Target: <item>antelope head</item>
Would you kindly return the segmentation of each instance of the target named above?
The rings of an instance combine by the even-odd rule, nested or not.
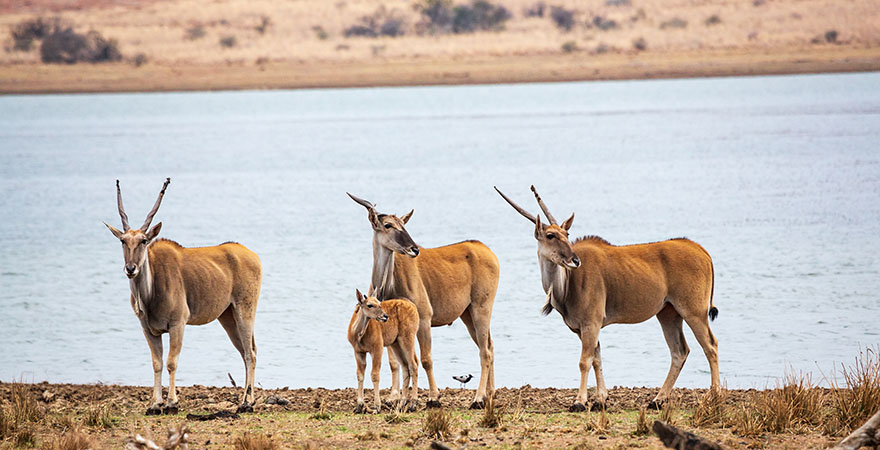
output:
[[[162,226],[161,222],[150,228],[150,224],[160,205],[166,189],[171,179],[167,178],[152,209],[148,214],[144,223],[139,229],[130,229],[127,215],[124,211],[119,181],[116,181],[118,210],[122,221],[123,230],[121,231],[104,222],[107,227],[115,237],[121,241],[124,255],[124,272],[128,278],[133,279],[140,273],[147,259],[147,246],[159,233]]]
[[[389,317],[382,308],[378,299],[370,291],[366,297],[358,290],[356,290],[356,294],[360,310],[365,314],[368,319],[373,319],[382,322],[388,322]]]
[[[405,229],[405,225],[412,216],[414,209],[402,217],[391,214],[380,214],[375,209],[375,205],[367,201],[347,193],[353,200],[367,209],[369,221],[374,231],[374,241],[387,250],[413,257],[419,256],[419,248]]]
[[[535,224],[534,236],[538,243],[538,256],[560,266],[575,270],[580,264],[580,260],[574,251],[569,240],[569,231],[574,219],[574,213],[560,225],[549,211],[534,187],[530,186],[541,209],[547,217],[549,224],[542,224],[540,214],[534,216],[518,205],[495,187],[495,189],[515,210]]]

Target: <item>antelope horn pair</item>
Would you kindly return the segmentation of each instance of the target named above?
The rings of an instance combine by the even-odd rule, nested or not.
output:
[[[149,227],[155,214],[156,214],[163,198],[167,187],[170,183],[170,178],[167,178],[152,209],[147,216],[145,222],[140,228],[141,230],[146,231]],[[124,210],[119,179],[116,180],[117,192],[117,200],[119,213],[121,218],[124,232],[126,232],[130,230],[127,213]]]
[[[496,187],[493,188],[518,212],[533,223],[538,223],[539,217],[534,216],[529,213],[523,208],[518,205],[503,193]],[[541,209],[549,221],[551,225],[558,225],[556,220],[542,200],[533,184],[530,188],[534,195]]]

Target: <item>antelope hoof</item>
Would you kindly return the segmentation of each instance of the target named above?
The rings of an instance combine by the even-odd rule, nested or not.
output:
[[[443,407],[439,401],[440,400],[428,400],[426,403],[426,409],[439,408]]]
[[[579,402],[574,402],[569,408],[569,412],[581,412],[586,411],[587,408],[586,408],[584,404]]]
[[[162,414],[167,415],[177,415],[179,411],[178,404],[173,404],[169,405],[165,405],[162,409]]]
[[[366,406],[362,403],[358,403],[355,409],[354,408],[354,413],[359,414],[363,414],[366,412],[365,407]]]
[[[476,401],[472,402],[469,408],[469,409],[474,410],[481,410],[485,408],[485,404],[482,400],[480,401]]]
[[[163,411],[163,409],[161,405],[156,404],[151,406],[147,409],[145,414],[149,416],[150,415],[161,415]]]
[[[379,404],[374,404],[370,409],[370,413],[373,414],[379,414],[381,411],[381,403]]]
[[[647,407],[648,409],[657,410],[661,410],[665,402],[665,401],[661,400],[657,400],[655,399],[650,402]]]
[[[254,412],[253,405],[245,403],[243,404],[242,404],[238,407],[236,412],[239,413],[252,413]]]
[[[598,411],[605,410],[607,405],[603,402],[597,401],[593,401],[590,410],[593,411]]]

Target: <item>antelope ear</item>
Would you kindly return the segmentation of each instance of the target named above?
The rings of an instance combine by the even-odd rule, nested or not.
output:
[[[147,239],[149,240],[153,240],[159,233],[162,227],[162,222],[159,222],[151,228],[145,234]]]
[[[378,231],[382,230],[383,226],[381,221],[376,211],[372,208],[368,210],[368,218],[374,230]]]
[[[414,212],[414,209],[407,214],[401,218],[404,224],[407,224]]]
[[[573,223],[574,217],[574,213],[572,213],[572,215],[562,223],[561,227],[567,231],[570,229]]]
[[[358,302],[358,304],[362,304],[364,300],[364,296],[363,295],[359,290],[360,289],[356,289],[356,295]]]
[[[121,239],[121,238],[124,233],[110,225],[105,222],[103,222],[104,224],[111,232],[117,239]]]
[[[544,239],[543,232],[543,226],[541,222],[541,218],[540,213],[536,215],[535,230],[535,238],[540,241]]]

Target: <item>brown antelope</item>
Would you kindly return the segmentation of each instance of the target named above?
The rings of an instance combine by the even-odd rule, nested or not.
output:
[[[422,248],[416,245],[404,227],[412,216],[413,210],[402,217],[378,213],[372,203],[348,194],[353,200],[366,208],[373,231],[373,262],[371,282],[379,299],[404,298],[411,300],[417,307],[420,319],[418,338],[422,363],[427,375],[429,386],[429,399],[426,407],[439,407],[439,391],[434,380],[431,353],[431,327],[449,325],[460,317],[480,351],[481,371],[480,383],[470,408],[483,408],[488,395],[494,394],[494,348],[490,333],[490,320],[499,278],[499,263],[493,252],[479,241],[467,241],[436,248]],[[398,390],[397,362],[390,358],[389,363],[392,370],[392,400]],[[396,258],[397,253],[408,257]]]
[[[151,351],[154,376],[153,400],[146,414],[175,414],[178,409],[178,399],[175,387],[175,376],[185,325],[201,325],[218,320],[243,358],[246,370],[245,393],[238,412],[249,412],[253,410],[254,396],[253,390],[256,349],[253,336],[254,320],[261,284],[261,264],[256,254],[240,244],[229,242],[218,246],[198,248],[185,248],[173,241],[163,239],[155,240],[162,226],[161,222],[150,228],[150,224],[160,205],[171,178],[165,181],[157,200],[140,229],[130,229],[117,179],[117,203],[123,227],[123,232],[105,223],[114,236],[121,241],[124,257],[124,273],[130,279],[131,305],[142,326],[143,332]],[[170,346],[167,361],[169,376],[169,387],[166,404],[162,407],[162,337],[163,333],[168,333]]]
[[[418,388],[418,358],[415,351],[416,335],[419,325],[418,311],[412,302],[402,299],[391,299],[381,302],[369,291],[367,297],[363,296],[360,291],[356,290],[358,304],[352,317],[348,329],[348,339],[354,349],[357,366],[358,385],[356,414],[365,412],[363,386],[367,352],[372,356],[371,375],[374,391],[374,412],[378,412],[381,408],[379,388],[379,380],[383,347],[389,347],[397,361],[405,366],[403,386],[403,399],[401,403],[407,405],[409,411],[416,411]],[[407,394],[411,379],[412,387]]]
[[[581,377],[578,395],[570,411],[584,411],[587,398],[587,376],[591,366],[595,369],[598,401],[592,407],[604,406],[607,396],[602,370],[598,335],[601,328],[614,323],[640,323],[654,316],[659,320],[672,357],[671,367],[664,383],[651,405],[656,408],[668,397],[687,357],[689,349],[682,331],[682,319],[688,324],[703,349],[710,365],[712,389],[720,389],[716,340],[709,327],[709,319],[717,317],[717,308],[713,306],[714,270],[711,257],[701,246],[690,240],[682,238],[637,245],[615,246],[596,236],[589,236],[569,243],[568,232],[574,219],[574,213],[559,226],[532,185],[536,200],[550,223],[542,224],[540,214],[533,216],[495,188],[498,193],[518,212],[535,224],[534,235],[538,243],[538,260],[547,301],[542,312],[546,315],[556,308],[566,324],[582,341],[582,351],[579,365]]]

